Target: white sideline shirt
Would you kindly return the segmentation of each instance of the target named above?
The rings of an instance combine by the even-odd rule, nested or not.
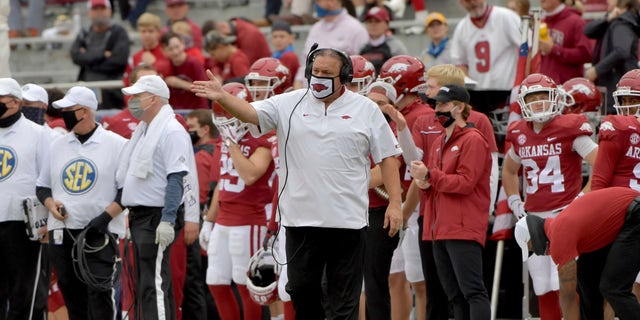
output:
[[[61,202],[65,207],[69,216],[64,222],[56,220],[50,212],[47,225],[48,230],[63,229],[82,229],[87,226],[92,219],[100,214],[114,201],[118,187],[116,181],[116,171],[121,160],[119,156],[125,145],[126,139],[112,132],[108,131],[98,124],[95,133],[84,143],[80,143],[73,132],[57,137],[50,145],[49,154],[49,160],[45,163],[37,181],[38,186],[51,188],[53,199]],[[125,229],[124,215],[120,214],[109,223],[109,230],[123,237]]]
[[[306,89],[301,89],[264,100],[252,103],[258,114],[261,134],[276,129],[280,162],[279,174],[280,204],[283,225],[295,227],[304,226],[334,228],[361,229],[368,224],[368,184],[370,177],[370,167],[369,154],[377,164],[385,158],[399,155],[401,150],[379,107],[370,99],[347,90],[325,110],[324,103],[317,99]]]
[[[23,200],[30,196],[35,196],[35,182],[41,169],[41,165],[45,162],[43,158],[43,150],[46,137],[43,127],[29,120],[22,114],[17,122],[7,128],[0,128],[0,222],[24,220],[24,211],[22,205]]]

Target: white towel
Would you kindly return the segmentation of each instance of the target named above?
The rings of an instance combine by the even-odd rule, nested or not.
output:
[[[129,166],[133,166],[130,172],[135,176],[142,179],[146,179],[149,173],[152,169],[153,154],[159,140],[162,131],[170,120],[176,117],[170,105],[167,104],[162,107],[159,112],[154,118],[150,125],[144,122],[140,122],[133,134],[131,139],[127,143],[123,151],[121,161],[117,171],[116,177],[119,188],[123,186],[125,178],[129,170]],[[131,159],[135,149],[135,159]],[[137,145],[144,138],[144,143]]]

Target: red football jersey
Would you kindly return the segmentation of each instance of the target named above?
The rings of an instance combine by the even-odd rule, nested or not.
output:
[[[602,121],[600,127],[598,140],[599,148],[598,155],[593,169],[592,190],[600,189],[613,186],[628,187],[640,192],[640,124],[635,116],[630,116],[608,115]]]
[[[626,188],[616,187],[590,192],[577,199],[565,210],[555,218],[546,219],[544,227],[549,240],[549,252],[557,266],[562,266],[577,257],[581,254],[597,250],[613,242],[616,238],[625,220],[627,209],[632,200],[640,194],[636,191]]]
[[[569,114],[557,116],[548,122],[539,133],[535,132],[531,123],[524,120],[520,120],[510,124],[507,134],[507,140],[511,142],[516,155],[520,157],[526,183],[526,196],[525,207],[526,211],[537,212],[548,211],[562,207],[570,203],[580,191],[582,186],[582,157],[573,150],[573,144],[575,139],[580,136],[591,136],[593,132],[588,120],[584,115]]]
[[[258,224],[266,224],[266,215],[265,206],[273,201],[273,191],[269,183],[274,171],[274,165],[271,161],[269,167],[262,177],[252,185],[246,185],[239,175],[234,166],[227,146],[222,144],[220,166],[220,172],[219,211],[216,223],[227,226],[234,226]],[[248,134],[239,142],[239,146],[242,152],[245,157],[250,157],[258,148],[263,147],[271,150],[273,133],[256,138]]]

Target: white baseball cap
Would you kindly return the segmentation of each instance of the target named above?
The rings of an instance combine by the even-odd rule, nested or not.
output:
[[[145,92],[167,99],[169,99],[170,95],[168,86],[162,78],[156,75],[147,75],[141,77],[136,81],[134,85],[127,87],[122,89],[123,94],[128,95],[133,95]]]
[[[365,93],[367,96],[370,92],[374,91],[377,91],[373,89],[377,89],[382,91],[384,92],[379,92],[385,95],[390,101],[393,105],[394,103],[395,105],[397,97],[397,93],[394,87],[390,84],[386,82],[382,81],[375,81],[370,84],[366,89]]]
[[[22,99],[22,91],[18,82],[15,80],[11,78],[0,78],[0,96],[12,96],[19,99]]]
[[[29,83],[22,87],[22,93],[23,99],[32,102],[41,102],[47,104],[49,103],[49,99],[48,94],[44,88],[33,83]]]
[[[76,105],[78,105],[89,108],[93,110],[97,110],[98,106],[98,102],[95,94],[90,88],[80,86],[76,86],[69,89],[63,98],[52,103],[55,108],[67,108]]]

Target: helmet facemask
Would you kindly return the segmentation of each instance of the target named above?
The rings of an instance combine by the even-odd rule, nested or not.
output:
[[[533,86],[529,88],[523,88],[522,92],[518,96],[518,102],[521,108],[523,118],[527,121],[540,122],[546,122],[550,120],[560,113],[560,107],[558,90],[555,88],[550,88],[539,86]],[[546,93],[547,97],[546,99],[538,100],[527,102],[527,97],[539,93]],[[564,97],[561,98],[564,102]]]
[[[640,118],[640,91],[632,90],[628,87],[620,87],[613,93],[614,101],[614,107],[618,115],[625,115],[623,116],[633,115]],[[625,101],[624,97],[636,100],[633,102]]]

